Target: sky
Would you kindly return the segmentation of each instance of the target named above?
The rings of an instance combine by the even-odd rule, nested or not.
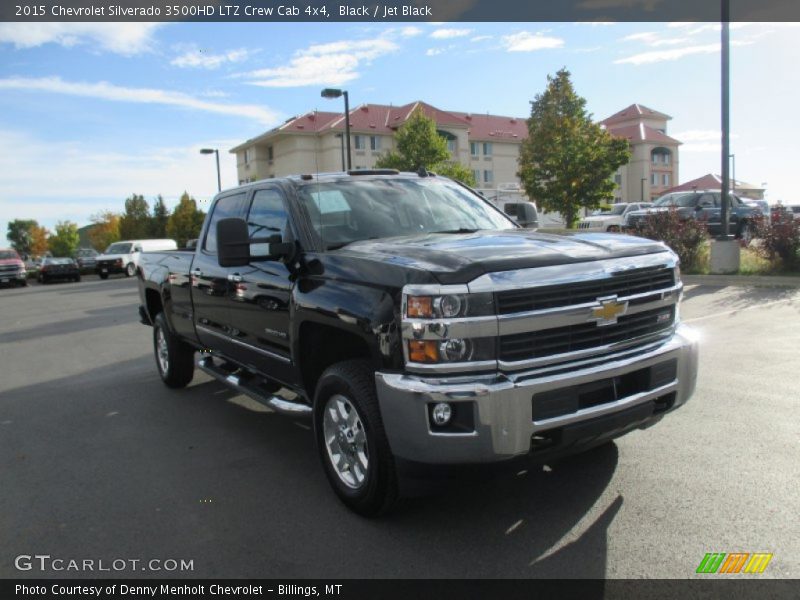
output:
[[[160,193],[171,208],[185,190],[207,206],[217,189],[214,157],[199,154],[200,147],[220,148],[222,188],[236,185],[235,157],[228,149],[310,109],[342,110],[341,101],[321,99],[320,89],[332,86],[348,89],[352,108],[362,103],[403,104],[419,99],[446,110],[482,112],[527,118],[532,100],[546,88],[547,76],[566,66],[594,118],[600,120],[636,102],[672,116],[667,133],[685,143],[680,150],[680,182],[720,170],[720,72],[719,25],[711,23],[427,23],[421,24],[287,23],[0,23],[0,228],[14,218],[33,218],[51,230],[58,220],[71,220],[83,226],[100,210],[122,211],[125,198],[136,192],[151,201]],[[800,125],[796,104],[800,94],[798,23],[732,23],[731,127],[737,179],[766,187],[769,202],[800,203],[794,180]]]

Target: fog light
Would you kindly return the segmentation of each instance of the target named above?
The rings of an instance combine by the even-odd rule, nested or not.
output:
[[[446,425],[450,420],[452,416],[452,411],[451,406],[447,403],[439,403],[434,406],[432,413],[432,418],[435,425],[440,426]]]

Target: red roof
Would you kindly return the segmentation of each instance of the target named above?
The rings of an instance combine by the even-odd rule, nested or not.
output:
[[[642,142],[661,143],[671,145],[678,145],[682,143],[653,128],[647,126],[643,124],[633,125],[617,127],[606,127],[613,136],[626,138],[632,142]]]
[[[639,118],[654,118],[667,120],[671,120],[670,116],[640,104],[633,104],[601,122],[603,124],[607,126],[628,121]]]
[[[315,132],[325,128],[332,122],[341,116],[339,113],[329,112],[313,111],[301,116],[290,119],[273,131],[302,131]]]
[[[462,118],[470,124],[469,139],[490,140],[503,139],[513,141],[521,140],[526,138],[528,134],[527,121],[519,118],[484,114],[466,113],[454,112],[453,114]]]
[[[722,182],[721,176],[714,174],[708,174],[701,177],[684,183],[669,189],[664,193],[696,190],[717,190],[721,188]],[[762,188],[738,180],[734,182],[737,190],[761,190]]]

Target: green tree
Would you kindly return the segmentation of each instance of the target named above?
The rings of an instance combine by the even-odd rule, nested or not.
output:
[[[152,215],[150,221],[150,237],[155,238],[164,238],[167,236],[166,229],[169,216],[169,212],[161,195],[159,195],[154,202],[152,209]]]
[[[102,252],[112,243],[120,240],[120,229],[119,225],[120,219],[119,215],[109,211],[101,211],[91,217],[93,225],[88,234],[90,240],[92,245],[97,251]]]
[[[6,237],[10,242],[12,247],[21,255],[31,255],[34,233],[34,228],[39,226],[36,220],[28,220],[16,219],[7,223],[7,232]]]
[[[185,247],[188,240],[199,237],[200,231],[202,227],[205,215],[202,211],[198,210],[196,201],[185,191],[180,199],[178,204],[169,218],[166,227],[166,233],[168,238],[175,239],[180,247]]]
[[[547,211],[558,211],[570,228],[574,227],[581,207],[592,209],[613,198],[614,183],[611,178],[615,171],[630,160],[630,152],[627,140],[610,135],[604,128],[593,122],[585,107],[587,101],[576,93],[568,70],[562,69],[553,76],[548,76],[548,88],[532,102],[531,116],[528,120],[528,138],[522,142],[519,160],[519,176],[528,196],[538,202],[539,207]]]
[[[426,116],[422,110],[418,108],[412,114],[406,122],[400,127],[395,135],[396,151],[391,151],[379,159],[376,163],[376,168],[391,168],[403,171],[416,171],[423,167],[428,170],[463,182],[469,185],[475,185],[475,180],[471,171],[459,163],[451,161],[451,157],[447,147],[447,140],[437,131],[435,120]]]
[[[55,227],[55,233],[49,237],[48,242],[49,249],[53,256],[62,257],[69,257],[73,255],[79,246],[80,240],[77,224],[69,221],[59,221]]]
[[[120,235],[122,239],[139,239],[148,238],[151,227],[149,209],[149,205],[142,195],[134,194],[125,200],[125,211],[120,218],[119,227]]]

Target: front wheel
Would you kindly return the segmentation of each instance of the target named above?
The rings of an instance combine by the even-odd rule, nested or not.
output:
[[[611,225],[607,227],[607,232],[610,232],[617,233],[620,231],[620,227],[617,225]]]
[[[374,372],[365,360],[353,360],[335,364],[325,371],[318,382],[314,402],[314,428],[319,454],[327,477],[337,495],[350,509],[364,516],[374,516],[388,511],[397,500],[398,490],[396,470],[392,453],[382,424],[374,381]]]
[[[127,277],[131,277],[135,275],[136,269],[135,265],[132,263],[128,263],[126,267],[125,274]]]
[[[154,352],[159,374],[166,385],[172,388],[183,388],[192,381],[194,370],[194,349],[174,335],[170,330],[163,311],[155,317],[153,330]]]
[[[109,275],[108,273],[100,273],[99,276],[102,280],[104,280],[108,279]]]

